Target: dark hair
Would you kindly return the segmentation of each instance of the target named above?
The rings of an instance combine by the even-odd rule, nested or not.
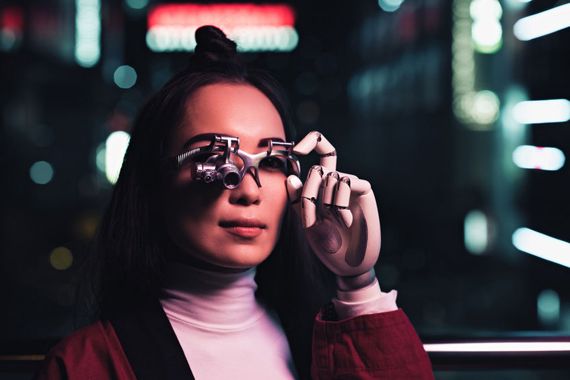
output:
[[[164,254],[170,243],[163,228],[155,200],[159,190],[161,166],[169,136],[183,118],[187,99],[200,87],[216,83],[239,83],[253,85],[267,96],[280,114],[288,140],[294,138],[294,128],[288,113],[286,99],[278,83],[266,72],[246,68],[236,53],[236,44],[227,38],[221,30],[212,26],[204,26],[196,31],[197,46],[187,68],[177,74],[167,83],[143,106],[133,126],[130,143],[110,203],[99,228],[96,244],[96,299],[101,317],[106,318],[157,297],[161,285]],[[326,300],[330,280],[319,261],[309,252],[296,218],[287,210],[280,238],[272,254],[257,270],[258,298],[277,311],[289,336],[299,341],[298,348],[291,346],[299,371],[306,372],[310,355],[310,334],[314,313]]]

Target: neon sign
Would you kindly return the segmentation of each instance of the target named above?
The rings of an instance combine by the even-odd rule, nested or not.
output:
[[[159,5],[150,10],[148,17],[148,28],[146,38],[147,46],[153,51],[158,52],[181,51],[193,51],[196,45],[194,37],[195,30],[202,25],[214,25],[219,27],[232,39],[237,42],[239,51],[292,51],[298,44],[298,35],[294,27],[295,19],[295,12],[291,6],[283,4],[243,4],[167,4]]]

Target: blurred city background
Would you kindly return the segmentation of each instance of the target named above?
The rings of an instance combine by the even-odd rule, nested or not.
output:
[[[398,289],[398,304],[405,309],[423,339],[535,336],[558,337],[570,336],[570,174],[565,157],[570,151],[570,3],[550,0],[404,0],[217,2],[193,2],[145,0],[4,0],[0,2],[1,193],[0,318],[0,354],[37,353],[76,327],[75,305],[78,280],[94,234],[109,197],[128,141],[131,123],[142,103],[178,70],[184,67],[194,46],[193,31],[202,24],[220,25],[240,46],[247,61],[272,72],[287,89],[299,136],[318,128],[338,149],[340,170],[371,180],[379,204],[383,241],[377,272],[382,289]],[[568,372],[544,373],[525,371],[494,375],[441,372],[440,378],[568,378]]]

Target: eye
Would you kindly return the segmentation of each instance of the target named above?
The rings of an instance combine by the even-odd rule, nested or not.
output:
[[[273,171],[281,171],[285,173],[286,173],[287,169],[286,159],[279,157],[272,156],[270,157],[265,158],[260,162],[259,166],[260,168],[267,169]]]

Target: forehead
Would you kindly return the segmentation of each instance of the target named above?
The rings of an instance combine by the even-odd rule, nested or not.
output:
[[[253,151],[257,150],[262,140],[269,138],[280,138],[285,139],[284,127],[280,115],[269,99],[259,90],[251,85],[219,83],[205,86],[200,88],[187,100],[184,120],[174,133],[170,146],[175,150],[179,149],[192,137],[202,134],[214,133],[240,137],[240,145],[243,149]]]

